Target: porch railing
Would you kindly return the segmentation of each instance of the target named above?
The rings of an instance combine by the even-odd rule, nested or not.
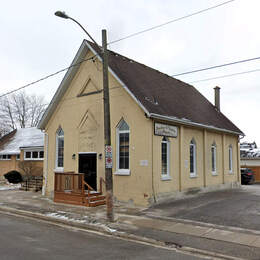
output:
[[[63,173],[56,172],[55,175],[55,192],[70,193],[75,193],[82,194],[82,196],[85,192],[84,187],[84,175],[83,173],[65,172],[61,172]]]
[[[75,193],[83,195],[86,194],[85,189],[86,187],[88,191],[88,195],[92,192],[90,191],[95,191],[88,183],[84,181],[84,173],[65,172],[59,173],[61,172],[55,172],[55,187],[54,191],[56,192],[69,193]],[[100,177],[100,184],[99,188],[101,193],[103,192],[102,183],[106,183],[105,182],[102,177],[101,179]]]

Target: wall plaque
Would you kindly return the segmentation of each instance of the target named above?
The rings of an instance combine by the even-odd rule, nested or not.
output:
[[[177,137],[178,133],[178,128],[176,126],[170,125],[159,123],[155,123],[154,128],[154,134],[156,135],[170,137]]]

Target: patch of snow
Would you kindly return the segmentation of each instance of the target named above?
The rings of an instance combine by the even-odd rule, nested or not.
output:
[[[99,223],[95,225],[102,227],[107,231],[111,233],[118,231],[115,229],[113,229],[106,225],[102,224],[99,224]]]
[[[0,186],[0,191],[11,190],[19,189],[21,186],[21,184],[10,184],[8,185]]]
[[[27,128],[17,129],[16,133],[5,143],[0,151],[0,154],[20,154],[20,147],[43,147],[44,145],[44,135],[40,130],[35,127],[31,127],[33,128]]]

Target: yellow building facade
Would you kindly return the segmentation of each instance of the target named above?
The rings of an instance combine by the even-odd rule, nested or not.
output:
[[[192,190],[215,189],[223,187],[232,187],[240,184],[239,157],[239,135],[243,133],[229,121],[227,129],[221,127],[222,114],[216,127],[187,119],[156,113],[161,110],[160,103],[164,103],[159,97],[149,97],[146,93],[133,92],[127,85],[127,78],[120,77],[119,73],[126,61],[128,66],[134,66],[133,71],[137,68],[136,73],[130,72],[138,78],[139,72],[153,71],[147,77],[146,81],[159,80],[152,77],[166,77],[165,75],[137,63],[117,54],[110,52],[109,88],[110,92],[111,131],[113,163],[113,191],[116,200],[141,205],[148,205],[160,200],[178,196]],[[84,40],[72,64],[74,64],[83,59],[87,60],[78,66],[74,66],[68,71],[38,127],[45,131],[44,192],[48,196],[52,197],[54,190],[54,178],[55,172],[83,172],[86,168],[89,175],[85,177],[97,190],[100,177],[105,178],[104,174],[105,170],[103,109],[102,76],[102,64],[94,47],[88,42]],[[117,64],[119,69],[115,73],[117,58],[123,64]],[[190,91],[190,86],[184,86],[185,90]],[[144,102],[140,97],[143,93]]]
[[[0,179],[4,179],[4,174],[14,170],[19,172],[23,175],[42,176],[43,174],[43,170],[44,148],[43,146],[44,142],[44,136],[39,129],[33,128],[25,128],[23,129],[17,129],[10,133],[0,139]]]

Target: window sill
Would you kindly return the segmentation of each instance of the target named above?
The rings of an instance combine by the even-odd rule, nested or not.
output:
[[[190,178],[197,178],[198,177],[197,174],[193,174],[191,175],[190,173]]]
[[[130,175],[130,169],[118,169],[115,173],[114,171],[114,175],[119,175],[126,176]]]
[[[216,172],[212,172],[212,176],[218,176],[218,173]]]
[[[233,171],[229,171],[229,174],[233,174]]]
[[[52,171],[59,173],[63,173],[64,172],[64,168],[56,168]]]
[[[24,161],[42,161],[45,159],[41,158],[24,158]]]
[[[161,176],[161,181],[168,181],[172,179],[170,176]]]

